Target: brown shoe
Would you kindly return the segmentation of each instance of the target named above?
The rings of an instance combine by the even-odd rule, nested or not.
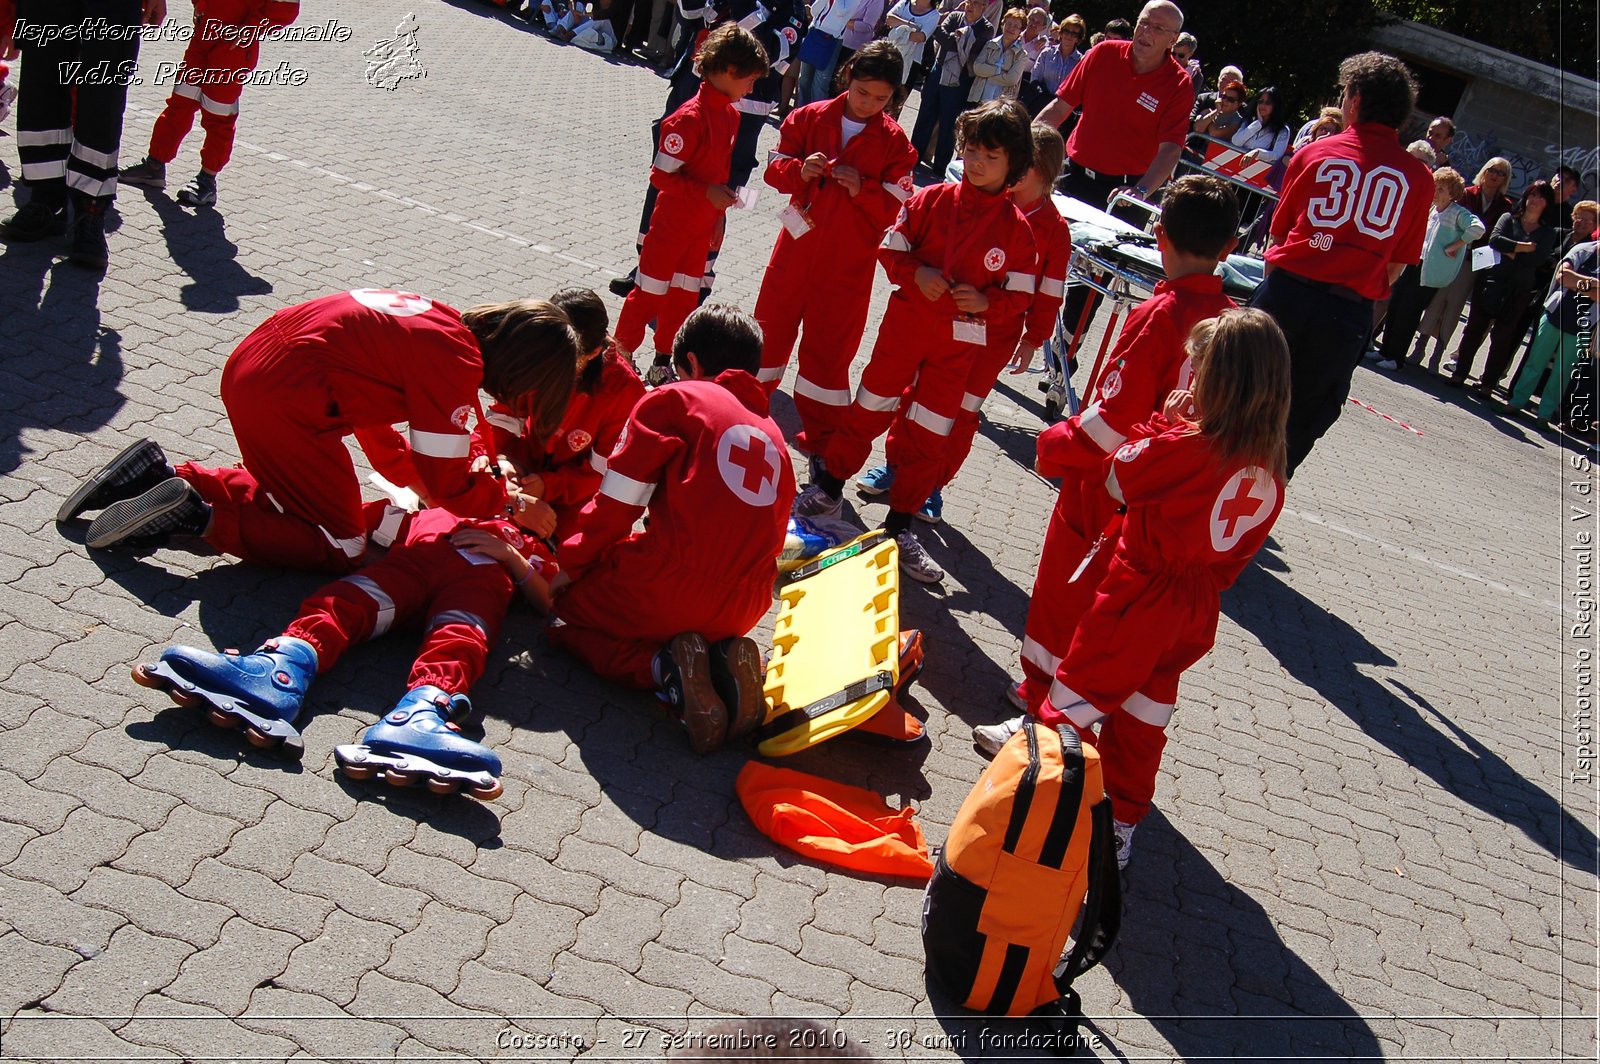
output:
[[[713,682],[710,658],[705,638],[697,633],[683,633],[673,638],[657,656],[656,665],[661,684],[660,697],[669,704],[673,713],[685,726],[693,749],[702,755],[724,744],[728,731],[728,710]]]
[[[764,694],[764,671],[760,652],[755,642],[747,637],[734,637],[714,643],[709,650],[713,683],[731,715],[727,738],[731,740],[746,735],[763,723],[766,713],[766,702]]]

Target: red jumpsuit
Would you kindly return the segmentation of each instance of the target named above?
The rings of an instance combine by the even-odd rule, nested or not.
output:
[[[187,462],[176,470],[213,509],[207,540],[215,549],[261,564],[336,571],[353,570],[364,555],[366,542],[360,483],[343,437],[354,433],[377,471],[399,485],[423,484],[434,505],[463,516],[492,516],[505,505],[505,489],[492,475],[469,471],[472,440],[466,425],[476,412],[483,369],[478,343],[455,309],[413,293],[361,288],[282,309],[250,333],[226,361],[220,390],[242,457],[240,466],[215,470]],[[391,426],[409,421],[409,444]]]
[[[1063,299],[1072,250],[1069,224],[1060,214],[1047,194],[1024,212],[1034,239],[1039,259],[1034,297],[1026,313],[1021,339],[1036,349],[1051,336]],[[991,337],[991,343],[974,363],[949,444],[941,487],[953,480],[969,453],[978,430],[982,405],[1001,372],[1014,356],[1017,344],[1016,338]]]
[[[888,497],[892,510],[914,513],[941,481],[947,446],[974,362],[991,337],[1009,335],[1014,343],[1035,288],[1036,252],[1027,222],[1006,193],[988,194],[963,181],[923,188],[909,199],[883,241],[878,257],[896,290],[891,296],[868,364],[864,369],[852,407],[821,452],[829,474],[847,480],[866,462],[873,440],[894,422],[886,459],[897,471]],[[980,315],[962,315],[948,292],[930,303],[913,278],[925,264],[937,268],[951,284],[972,284],[988,296],[989,308]]]
[[[198,110],[205,136],[201,154],[202,168],[215,175],[230,160],[244,75],[255,69],[259,56],[258,34],[265,29],[288,26],[298,18],[300,0],[195,0],[195,29],[180,66],[171,96],[154,126],[148,155],[165,164],[176,158],[180,143],[190,130]],[[248,27],[249,36],[231,34],[228,27]]]
[[[1190,424],[1169,422],[1159,415],[1130,432],[1130,439],[1101,468],[1127,505],[1118,540],[1101,548],[1111,561],[1056,673],[1040,718],[1051,724],[1066,718],[1090,739],[1089,727],[1099,722],[1098,746],[1115,820],[1135,824],[1149,811],[1167,725],[1175,706],[1179,677],[1214,646],[1221,591],[1231,585],[1265,540],[1284,504],[1283,484],[1270,470],[1237,462],[1220,466],[1208,441]]]
[[[1022,649],[1023,695],[1031,709],[1038,707],[1109,562],[1109,550],[1101,549],[1077,578],[1072,578],[1094,542],[1115,515],[1116,505],[1104,488],[1099,466],[1131,434],[1133,426],[1157,413],[1171,390],[1189,388],[1193,373],[1184,343],[1194,325],[1234,305],[1223,293],[1219,275],[1193,274],[1158,284],[1153,296],[1131,311],[1111,353],[1108,368],[1081,414],[1046,428],[1037,440],[1038,468],[1043,475],[1063,477],[1063,485],[1047,529],[1029,609]]]
[[[725,183],[729,177],[733,147],[740,120],[730,97],[703,81],[696,95],[661,122],[660,147],[651,167],[650,183],[661,192],[640,252],[635,288],[628,295],[616,326],[615,338],[619,347],[630,354],[642,345],[646,325],[654,319],[656,354],[669,355],[677,331],[697,303],[709,249],[722,213],[706,198],[706,187]]]
[[[465,694],[482,674],[488,653],[516,589],[512,578],[499,563],[482,554],[453,546],[448,537],[459,528],[478,527],[499,535],[548,580],[558,571],[546,548],[509,521],[460,518],[443,510],[428,509],[412,514],[375,503],[367,509],[378,545],[397,543],[384,558],[354,574],[326,585],[309,596],[284,634],[305,640],[317,650],[319,674],[329,670],[350,645],[385,634],[396,623],[423,616],[425,636],[408,678],[407,689],[430,684],[452,694]]]
[[[599,674],[632,687],[652,688],[651,659],[676,634],[695,631],[711,642],[748,633],[769,608],[795,487],[782,432],[768,414],[768,397],[754,376],[732,369],[712,380],[681,381],[653,390],[637,403],[596,494],[579,515],[577,531],[563,542],[559,557],[573,581],[557,599],[556,612],[562,623],[550,629],[550,641],[577,655]],[[629,532],[648,508],[648,522],[643,531]]]
[[[491,451],[509,459],[522,473],[537,473],[544,482],[543,500],[557,510],[557,540],[574,530],[577,514],[598,488],[606,468],[606,458],[615,446],[634,406],[646,389],[632,365],[613,346],[609,346],[590,367],[580,371],[578,385],[558,430],[545,442],[531,437],[531,419],[518,419],[498,403],[491,406],[486,417],[492,436]],[[590,372],[596,373],[594,384],[586,390],[585,379]]]
[[[789,207],[763,278],[754,314],[765,335],[760,378],[770,394],[777,389],[803,325],[793,399],[803,427],[796,444],[808,452],[819,452],[850,405],[849,369],[864,335],[878,246],[900,207],[913,193],[911,172],[918,159],[902,129],[886,115],[875,116],[841,149],[846,95],[798,108],[785,119],[764,175],[766,183],[789,196]],[[807,156],[825,154],[832,164],[851,166],[861,174],[860,192],[853,198],[842,185],[826,176],[807,182],[800,177]]]

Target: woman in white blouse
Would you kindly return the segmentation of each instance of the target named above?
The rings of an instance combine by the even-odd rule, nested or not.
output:
[[[1282,161],[1290,146],[1290,133],[1287,123],[1286,109],[1282,107],[1278,90],[1274,87],[1266,87],[1259,93],[1256,105],[1256,117],[1233,136],[1232,142],[1235,147],[1243,149],[1250,158],[1271,163]]]

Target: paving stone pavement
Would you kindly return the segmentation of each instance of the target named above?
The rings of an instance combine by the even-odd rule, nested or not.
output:
[[[276,631],[318,579],[166,550],[140,557],[90,553],[52,514],[81,476],[145,433],[177,455],[221,462],[237,457],[216,391],[230,347],[276,307],[354,286],[408,287],[460,305],[580,283],[599,288],[628,263],[663,81],[643,69],[554,45],[477,0],[362,3],[306,6],[303,22],[335,17],[353,32],[345,43],[268,44],[263,65],[286,59],[310,72],[304,86],[249,89],[219,211],[190,212],[163,195],[124,190],[104,280],[61,262],[58,243],[0,250],[0,575],[0,998],[0,1058],[24,1060],[659,1059],[661,1042],[725,1013],[829,1017],[886,1061],[1003,1057],[1002,1025],[968,1019],[923,985],[917,886],[828,872],[777,849],[753,829],[732,794],[743,751],[697,758],[645,697],[613,690],[544,645],[536,620],[515,612],[476,695],[506,766],[506,795],[486,805],[344,781],[330,757],[397,697],[412,643],[403,635],[358,651],[318,684],[301,767],[263,757],[130,682],[128,667],[176,640],[245,647]],[[1359,370],[1353,394],[1424,435],[1352,406],[1301,473],[1269,548],[1226,597],[1216,650],[1186,681],[1151,820],[1139,831],[1121,942],[1081,986],[1101,1059],[1595,1059],[1596,790],[1582,775],[1578,732],[1592,582],[1592,477],[1573,448],[1436,385]],[[1001,717],[1052,490],[1028,471],[1041,408],[1032,377],[1004,378],[929,546],[951,575],[941,590],[907,589],[904,620],[928,633],[928,666],[914,697],[933,739],[922,752],[889,755],[836,741],[791,762],[913,803],[936,844],[981,768],[968,729]],[[731,219],[717,297],[751,308],[780,206],[771,192]],[[426,75],[387,91],[364,84],[362,54],[414,9]],[[124,158],[137,159],[166,92],[149,82],[132,90]],[[0,139],[0,166],[17,175],[16,138]],[[146,45],[146,72],[182,45]],[[171,173],[196,166],[197,129]]]

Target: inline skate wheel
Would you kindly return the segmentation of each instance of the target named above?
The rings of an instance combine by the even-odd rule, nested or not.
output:
[[[241,725],[239,719],[212,707],[207,713],[208,719],[217,727],[227,729],[238,729]],[[172,693],[176,702],[178,692],[175,688]],[[180,701],[179,705],[188,705],[193,704]]]
[[[429,790],[436,794],[447,795],[456,793],[460,788],[460,783],[436,778],[430,778],[425,782]]]
[[[349,778],[360,781],[371,780],[377,771],[369,765],[350,763],[340,763],[340,770]]]
[[[469,796],[480,801],[491,801],[502,795],[504,791],[503,783],[498,780],[487,786],[470,786],[465,789],[465,793]]]

